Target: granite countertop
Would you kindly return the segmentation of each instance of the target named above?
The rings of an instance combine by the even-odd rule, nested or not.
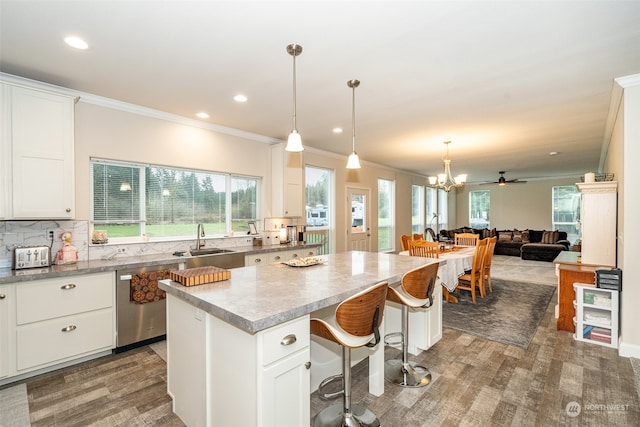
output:
[[[164,265],[173,263],[178,264],[184,261],[185,257],[174,256],[172,253],[162,254],[118,257],[107,260],[97,260],[79,261],[73,264],[59,265],[53,265],[49,267],[18,270],[13,270],[9,268],[0,268],[0,284],[22,282],[40,279],[52,278],[119,270],[118,269],[142,266]],[[280,245],[254,246],[244,246],[224,248],[247,255],[251,254],[292,250],[298,248],[312,248],[321,246],[321,244],[282,244]]]
[[[357,292],[382,281],[388,281],[391,286],[399,283],[404,273],[418,267],[442,260],[436,259],[365,252],[344,252],[342,253],[319,256],[325,263],[308,267],[292,267],[279,263],[245,267],[231,270],[231,279],[208,284],[186,287],[177,282],[169,280],[162,280],[159,286],[168,293],[251,334],[312,312],[338,303]]]

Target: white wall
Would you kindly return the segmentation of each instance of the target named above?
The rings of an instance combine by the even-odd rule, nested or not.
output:
[[[455,227],[450,228],[469,226],[469,191],[486,190],[490,191],[490,227],[498,229],[519,229],[552,230],[552,187],[562,185],[574,185],[581,177],[564,178],[543,180],[530,180],[526,183],[514,184],[508,184],[504,186],[492,185],[466,185],[455,193],[456,205]]]
[[[640,229],[636,223],[640,215],[640,193],[632,183],[640,183],[640,169],[637,164],[640,157],[640,93],[640,82],[624,90],[623,108],[621,112],[623,124],[622,131],[615,135],[615,143],[610,151],[612,159],[611,164],[619,168],[619,158],[623,159],[619,192],[618,234],[619,238],[618,242],[619,246],[618,263],[623,272],[623,291],[621,295],[621,337],[620,354],[640,358],[640,330],[637,326],[640,322],[640,314],[637,304],[640,299],[640,285],[635,275],[635,268],[640,258],[640,248],[637,243],[640,242]]]

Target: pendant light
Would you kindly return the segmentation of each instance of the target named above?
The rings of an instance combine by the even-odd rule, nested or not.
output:
[[[286,151],[296,152],[300,152],[304,150],[302,144],[301,137],[296,127],[296,57],[302,53],[302,46],[295,44],[291,44],[287,46],[287,51],[293,58],[293,128],[288,137]]]
[[[355,150],[355,89],[359,86],[360,82],[359,80],[349,80],[347,83],[348,87],[352,88],[352,152],[349,156],[346,168],[349,169],[359,169],[361,168],[358,156]]]

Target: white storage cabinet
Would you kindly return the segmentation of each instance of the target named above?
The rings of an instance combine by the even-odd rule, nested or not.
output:
[[[619,291],[599,288],[589,284],[574,283],[574,288],[576,297],[574,304],[576,311],[576,316],[574,320],[576,327],[575,337],[577,340],[614,348],[618,348],[619,338]]]
[[[576,184],[581,193],[581,263],[590,265],[616,266],[617,200],[617,182],[612,181],[605,182],[583,183]]]
[[[13,335],[14,328],[13,324],[15,300],[14,295],[15,284],[10,284],[6,285],[0,285],[0,379],[7,377],[11,373],[14,362],[13,354],[14,354],[13,348],[14,344]]]
[[[21,282],[15,285],[16,303],[16,373],[20,374],[97,353],[110,350],[115,347],[115,277],[113,272],[100,273]]]
[[[259,265],[271,263],[284,262],[292,259],[312,256],[316,256],[318,252],[318,248],[299,248],[299,249],[283,251],[265,252],[247,255],[245,257],[245,266]]]
[[[272,146],[272,216],[277,217],[305,217],[304,204],[303,197],[304,193],[303,182],[303,173],[302,152],[286,152],[284,143]]]
[[[168,390],[174,401],[174,412],[188,425],[211,426],[299,426],[308,425],[310,417],[310,336],[308,315],[254,334],[247,333],[173,296],[168,294]],[[257,377],[257,383],[250,382]]]
[[[2,82],[2,128],[0,148],[2,170],[0,174],[0,198],[3,203],[0,209],[0,217],[10,219],[73,219],[75,214],[74,167],[74,106],[75,98],[71,96],[23,86]]]

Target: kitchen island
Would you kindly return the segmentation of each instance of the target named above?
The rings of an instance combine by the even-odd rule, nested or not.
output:
[[[160,287],[167,292],[168,391],[174,400],[174,411],[188,425],[218,425],[267,426],[310,425],[310,372],[313,368],[309,329],[309,320],[312,313],[335,305],[352,295],[381,281],[387,281],[391,286],[398,285],[404,272],[439,260],[365,252],[344,252],[320,257],[327,262],[309,267],[299,268],[278,264],[245,267],[232,270],[230,280],[191,287],[185,287],[174,281],[161,281]],[[380,396],[384,390],[384,349],[382,343],[366,355],[370,357],[370,393]]]

